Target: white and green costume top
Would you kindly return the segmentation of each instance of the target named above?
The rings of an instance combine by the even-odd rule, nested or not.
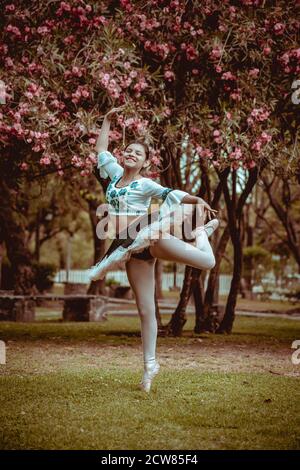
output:
[[[166,206],[169,207],[174,205],[180,203],[184,196],[188,194],[184,191],[172,189],[161,185],[150,178],[143,177],[131,182],[129,185],[119,188],[116,185],[121,178],[124,172],[124,168],[117,162],[117,158],[108,151],[103,151],[98,153],[98,167],[101,177],[105,178],[109,177],[111,179],[106,192],[106,199],[110,206],[109,214],[120,215],[141,215],[146,214],[151,203],[151,198],[157,198],[163,201],[161,208],[163,213]]]

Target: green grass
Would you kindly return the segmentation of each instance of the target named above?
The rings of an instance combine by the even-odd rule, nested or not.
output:
[[[140,326],[138,316],[131,317],[117,317],[109,316],[108,321],[99,323],[79,322],[62,322],[58,321],[46,322],[23,323],[7,322],[0,322],[0,336],[2,340],[17,339],[28,340],[32,341],[42,339],[54,339],[58,341],[70,340],[71,341],[95,341],[98,343],[105,343],[109,342],[118,345],[122,345],[124,340],[140,342]],[[228,342],[231,344],[242,342],[247,344],[252,343],[257,344],[263,341],[267,343],[280,342],[291,342],[300,335],[300,321],[280,318],[237,317],[234,324],[233,334],[228,336],[218,335],[199,335],[204,338],[209,337],[212,344],[220,342]],[[194,320],[193,316],[189,316],[184,328],[183,335],[179,340],[182,344],[192,337],[200,336],[193,334]],[[163,342],[172,343],[177,342],[178,338],[163,338]],[[171,315],[163,315],[163,324],[168,323]]]
[[[0,338],[7,343],[7,364],[0,366],[0,449],[245,449],[300,449],[300,367],[291,363],[291,342],[300,338],[300,321],[277,318],[236,318],[233,335],[193,335],[193,318],[188,319],[182,338],[158,338],[157,352],[162,367],[148,396],[137,388],[142,372],[141,339],[138,318],[109,317],[105,323],[49,323],[19,324],[8,322],[0,322]]]

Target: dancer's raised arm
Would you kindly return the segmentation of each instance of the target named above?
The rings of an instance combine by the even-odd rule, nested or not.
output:
[[[98,137],[96,145],[96,152],[106,151],[108,149],[109,137],[110,125],[110,121],[106,114],[105,116],[102,123],[102,124]]]
[[[104,117],[96,144],[96,151],[98,154],[98,162],[97,167],[102,178],[106,178],[108,177],[111,179],[118,174],[122,174],[124,170],[122,166],[118,163],[116,158],[108,150],[109,138],[109,134],[111,121],[116,115],[116,113],[119,108],[112,108]]]

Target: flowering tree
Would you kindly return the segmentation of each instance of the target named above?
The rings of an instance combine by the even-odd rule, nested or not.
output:
[[[4,2],[4,14],[1,18],[0,58],[1,82],[0,134],[1,149],[0,172],[0,185],[1,199],[5,202],[1,209],[1,240],[5,241],[9,258],[15,271],[16,292],[29,292],[32,285],[30,265],[30,253],[22,240],[26,223],[17,212],[17,201],[22,195],[22,183],[53,172],[70,184],[80,184],[79,177],[85,178],[92,174],[96,161],[96,154],[92,151],[96,140],[96,125],[100,115],[116,101],[121,104],[128,102],[129,112],[135,103],[140,102],[142,108],[146,96],[154,94],[157,79],[142,67],[131,43],[116,37],[117,33],[114,2],[87,4],[79,0],[68,3],[32,1],[29,9],[25,1],[14,3]],[[144,133],[146,123],[134,114],[129,120],[120,121],[121,131],[113,130],[111,140],[121,143],[125,124],[132,133]],[[114,68],[114,76],[109,73],[110,68]],[[146,87],[145,96],[140,94]]]
[[[165,164],[171,159],[176,183],[180,186],[179,167],[182,139],[186,134],[194,150],[191,154],[191,160],[199,162],[203,179],[202,192],[216,202],[219,198],[219,184],[213,199],[208,176],[214,167],[220,181],[228,214],[229,223],[220,239],[218,255],[225,249],[229,234],[234,247],[234,271],[224,319],[218,332],[231,332],[242,268],[241,219],[244,206],[264,168],[291,178],[298,172],[297,143],[297,128],[299,121],[295,103],[291,98],[294,82],[300,70],[300,52],[297,41],[299,22],[295,13],[300,8],[295,1],[274,3],[259,0],[187,2],[172,1],[132,2],[123,0],[124,35],[132,37],[138,46],[144,62],[154,71],[158,70],[164,74],[165,82],[162,86],[164,103],[168,104],[167,115],[161,116],[157,129],[163,126],[162,154]],[[220,264],[220,257],[214,270],[204,304],[208,305],[212,302],[217,270]],[[188,294],[178,312],[180,317],[192,289],[187,287]],[[172,318],[172,329],[180,330]]]
[[[274,7],[272,1],[256,0],[213,0],[180,2],[175,0],[85,2],[80,0],[66,2],[31,2],[30,12],[22,0],[15,5],[5,1],[4,15],[1,20],[2,33],[0,40],[2,79],[5,85],[5,100],[0,117],[2,152],[1,163],[1,184],[6,195],[15,190],[22,177],[54,171],[68,181],[90,175],[95,164],[95,155],[91,150],[96,138],[95,127],[101,109],[101,115],[112,105],[126,105],[111,136],[118,154],[126,136],[137,134],[151,136],[154,145],[153,162],[164,166],[163,183],[183,189],[190,179],[197,163],[202,180],[201,195],[217,205],[222,191],[227,209],[229,224],[220,241],[224,247],[228,232],[234,246],[234,273],[224,321],[219,331],[231,331],[241,271],[241,245],[240,222],[242,209],[264,167],[276,172],[285,172],[290,177],[296,173],[298,162],[295,157],[297,133],[296,105],[291,100],[292,86],[300,68],[300,52],[296,40],[299,22],[295,13],[297,7],[294,1],[278,1]],[[187,141],[191,149],[182,168],[182,144]],[[8,226],[3,217],[4,231],[2,236],[8,240]]]

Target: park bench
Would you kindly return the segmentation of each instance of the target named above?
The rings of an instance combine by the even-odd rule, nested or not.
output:
[[[30,322],[35,320],[35,306],[41,301],[63,301],[64,305],[63,310],[63,321],[102,321],[106,319],[105,313],[109,303],[113,300],[108,297],[97,295],[76,294],[66,295],[56,295],[52,294],[42,295],[15,295],[11,293],[0,293],[0,321]]]
[[[35,321],[35,310],[36,306],[46,302],[63,301],[63,321],[96,321],[98,322],[107,320],[107,312],[109,311],[115,314],[128,314],[130,311],[124,310],[127,306],[131,306],[130,312],[132,314],[132,305],[136,314],[136,301],[127,299],[115,298],[99,295],[73,294],[56,295],[52,294],[42,295],[16,295],[11,292],[6,292],[2,291],[0,294],[0,321],[31,322]],[[159,308],[169,313],[173,313],[175,305],[165,301],[159,303]],[[189,307],[186,313],[193,313],[195,308]]]

